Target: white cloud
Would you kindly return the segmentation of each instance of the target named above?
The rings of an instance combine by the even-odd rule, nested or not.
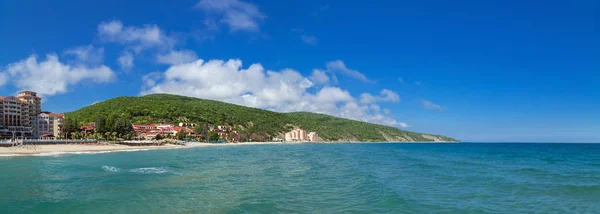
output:
[[[126,71],[130,70],[134,65],[134,57],[132,53],[128,52],[124,52],[121,56],[118,57],[117,61],[122,69]]]
[[[391,115],[391,111],[388,109],[387,108],[383,109],[383,111],[384,113],[389,115],[390,113]]]
[[[329,79],[328,75],[324,71],[317,69],[313,69],[312,75],[310,76],[310,80],[317,84],[323,85],[329,83]]]
[[[427,100],[421,99],[423,100],[420,100],[422,107],[429,110],[441,111],[445,111],[446,109],[446,108],[432,102]]]
[[[206,19],[204,22],[208,26],[214,28],[217,22],[228,25],[231,31],[243,31],[258,32],[260,31],[259,22],[265,19],[266,15],[261,12],[256,5],[237,0],[201,0],[196,4],[196,8],[203,10],[206,14]]]
[[[177,51],[173,50],[169,52],[164,54],[159,54],[156,56],[159,63],[173,65],[177,64],[188,63],[194,61],[198,59],[198,57],[194,51],[188,50],[183,50]]]
[[[401,122],[397,124],[399,125],[398,126],[402,128],[406,128],[410,127],[410,125],[406,123],[402,122]]]
[[[149,49],[167,51],[171,51],[177,40],[175,37],[168,35],[156,25],[130,26],[124,26],[121,21],[115,20],[116,21],[103,22],[98,25],[98,36],[101,41],[121,44],[125,45],[125,49],[117,61],[123,70],[129,70],[134,67],[134,62],[136,55],[140,54],[141,52]]]
[[[310,79],[291,69],[286,69],[279,71],[266,70],[259,64],[253,64],[243,69],[241,60],[234,59],[226,61],[218,60],[205,61],[200,59],[193,62],[174,65],[170,67],[164,72],[154,72],[143,77],[144,86],[140,94],[165,93],[176,94],[215,100],[253,107],[282,112],[303,111],[322,113],[352,119],[381,124],[397,126],[402,125],[389,114],[382,114],[379,107],[374,103],[368,104],[361,104],[349,92],[338,87],[325,86],[321,88],[315,88],[314,77]],[[382,91],[381,100],[395,100],[394,96],[387,92]]]
[[[331,74],[334,81],[338,79],[335,76],[336,72],[337,73],[356,79],[363,81],[364,82],[371,83],[374,81],[369,80],[365,75],[356,70],[351,69],[347,68],[344,62],[340,60],[334,60],[336,61],[331,61],[326,63],[326,71]]]
[[[85,80],[100,83],[108,82],[114,79],[115,76],[113,71],[105,65],[93,66],[87,65],[83,63],[78,63],[66,64],[59,61],[59,57],[55,54],[47,54],[45,61],[38,61],[37,56],[33,55],[27,58],[17,62],[9,64],[6,68],[6,72],[10,77],[14,85],[21,90],[30,90],[35,91],[42,96],[49,96],[64,93],[68,91],[68,87],[79,83]]]
[[[2,86],[8,82],[9,78],[7,74],[3,72],[0,72],[0,86]]]
[[[144,49],[153,47],[168,48],[174,45],[176,39],[167,35],[156,25],[144,25],[140,27],[132,26],[125,26],[119,21],[113,21],[109,22],[102,22],[98,27],[98,34],[101,40],[108,42],[121,43],[119,44],[129,45],[136,53]]]
[[[383,89],[380,93],[380,95],[376,96],[366,93],[361,94],[360,98],[360,102],[364,104],[368,104],[376,102],[399,102],[400,98],[398,94],[392,91],[387,89]]]
[[[76,57],[76,62],[94,65],[99,65],[103,64],[104,48],[95,48],[95,47],[91,45],[86,45],[88,46],[81,46],[69,49],[63,52],[67,55],[72,55]]]

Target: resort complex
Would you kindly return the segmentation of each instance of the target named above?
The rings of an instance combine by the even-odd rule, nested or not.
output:
[[[294,129],[289,132],[285,133],[285,141],[289,141],[306,142],[318,142],[320,141],[317,133],[316,132],[312,132],[308,133],[304,130],[299,128],[295,128],[297,129]]]
[[[37,96],[37,93],[29,91],[23,91],[18,93],[18,96],[14,96],[0,97],[0,138],[30,137],[37,136],[37,129],[38,125],[37,122],[38,116],[41,112],[41,98]]]

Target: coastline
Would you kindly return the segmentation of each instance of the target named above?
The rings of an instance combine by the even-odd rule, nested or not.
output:
[[[296,142],[253,142],[231,143],[212,143],[190,142],[185,145],[181,145],[167,144],[159,146],[131,146],[118,144],[98,145],[75,145],[71,144],[49,145],[28,145],[13,147],[0,147],[0,157],[27,156],[51,156],[67,154],[93,154],[115,152],[145,151],[150,150],[177,149],[201,147],[224,146],[235,146],[258,145],[292,144],[303,144]],[[310,143],[313,144],[333,144],[348,143],[352,144],[371,143],[453,143],[451,142],[357,142],[347,141],[345,142],[326,142]]]
[[[221,146],[253,145],[272,144],[283,144],[283,142],[251,142],[232,144],[234,143],[206,143],[192,142],[184,146],[180,145],[167,144],[159,146],[132,146],[116,144],[102,145],[74,145],[70,144],[50,145],[28,145],[12,147],[0,147],[0,157],[23,156],[47,156],[67,154],[86,154],[103,153],[116,152],[139,151],[169,149],[176,149],[200,147]]]

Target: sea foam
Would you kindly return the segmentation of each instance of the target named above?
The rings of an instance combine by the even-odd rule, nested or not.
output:
[[[120,171],[120,169],[116,167],[104,165],[103,164],[102,168],[104,171],[111,172],[116,172]]]
[[[145,174],[162,174],[168,172],[165,168],[159,167],[148,167],[146,168],[139,168],[130,170],[130,172]]]

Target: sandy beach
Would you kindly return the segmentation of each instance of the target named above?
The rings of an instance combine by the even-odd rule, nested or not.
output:
[[[234,143],[203,143],[193,142],[186,145],[187,146],[168,144],[160,146],[130,146],[117,144],[99,145],[69,145],[65,144],[55,145],[27,145],[11,147],[0,147],[0,156],[25,155],[25,156],[30,155],[46,154],[51,155],[56,154],[71,153],[75,154],[80,153],[97,153],[119,151],[153,150],[162,149],[168,149],[191,148],[197,147],[220,146],[238,146],[249,145],[272,144],[283,144],[280,142],[249,142],[232,144]]]

